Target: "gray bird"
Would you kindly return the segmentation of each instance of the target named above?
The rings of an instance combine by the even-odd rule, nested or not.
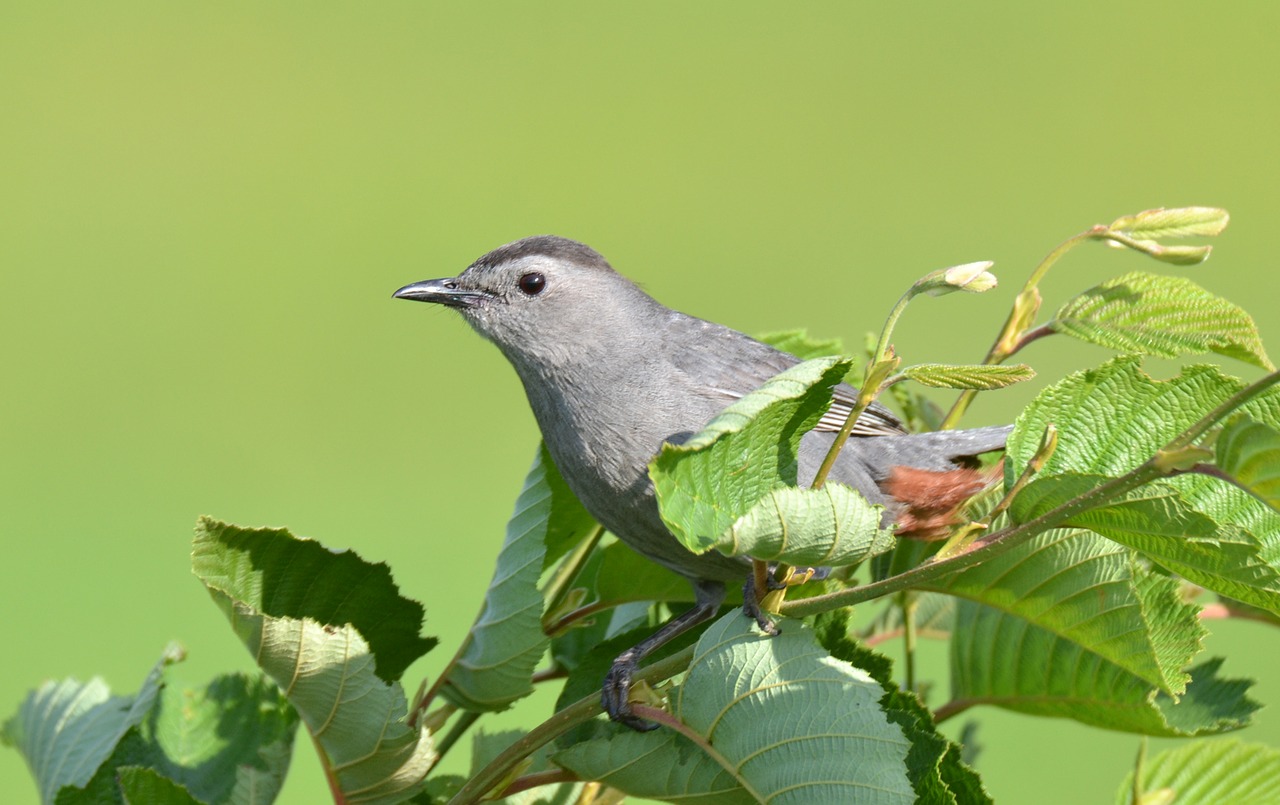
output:
[[[632,674],[642,659],[659,646],[716,613],[724,599],[726,582],[744,582],[749,564],[713,551],[698,556],[685,549],[662,524],[647,466],[664,442],[680,443],[729,405],[799,360],[729,328],[667,308],[617,272],[600,254],[582,243],[555,236],[535,236],[510,243],[479,258],[456,278],[421,281],[396,290],[394,297],[455,307],[475,330],[498,347],[517,371],[549,452],[567,484],[592,516],[633,550],[689,579],[695,590],[695,606],[616,659],[604,683],[602,700],[609,717],[640,730],[656,726],[633,715],[627,700]],[[859,418],[829,477],[888,507],[886,518],[897,521],[900,531],[930,537],[945,530],[964,501],[987,485],[993,476],[957,465],[976,455],[1004,448],[1009,426],[910,435],[890,411],[876,403]],[[839,384],[831,408],[813,431],[803,437],[799,455],[799,481],[808,486],[856,398],[856,389]]]

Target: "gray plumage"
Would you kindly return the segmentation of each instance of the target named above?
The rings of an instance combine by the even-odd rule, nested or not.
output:
[[[633,549],[693,581],[703,610],[715,601],[718,582],[744,580],[746,562],[713,552],[695,556],[680,545],[661,523],[646,466],[665,441],[684,441],[727,406],[799,360],[734,330],[666,308],[616,271],[598,253],[581,243],[549,235],[518,240],[482,256],[456,278],[415,283],[398,290],[395,296],[456,307],[471,326],[500,349],[518,373],[550,454],[570,488],[594,517]],[[910,435],[888,410],[876,404],[859,419],[852,438],[834,465],[831,478],[859,490],[873,502],[892,504],[878,486],[897,465],[930,470],[954,470],[953,460],[1003,448],[1009,427]],[[806,486],[812,479],[857,393],[843,384],[835,389],[833,408],[801,443],[798,480]],[[626,722],[625,688],[629,675],[615,667],[624,698],[609,713]],[[631,665],[654,645],[626,656]]]

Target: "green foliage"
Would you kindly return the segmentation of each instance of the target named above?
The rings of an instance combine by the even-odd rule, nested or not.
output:
[[[1231,739],[1195,741],[1161,753],[1141,764],[1138,789],[1142,799],[1134,803],[1135,786],[1132,772],[1117,791],[1115,805],[1156,805],[1161,802],[1182,805],[1269,805],[1280,800],[1280,750]]]
[[[1210,247],[1159,241],[1217,235],[1229,220],[1222,210],[1195,207],[1142,212],[1070,237],[1031,273],[983,365],[905,363],[890,348],[892,331],[908,301],[920,293],[993,288],[987,262],[933,272],[910,287],[873,343],[863,400],[887,390],[912,425],[953,426],[975,393],[1033,378],[1029,366],[1000,364],[1036,340],[1061,332],[1126,354],[1047,386],[1021,414],[1007,445],[1003,483],[969,504],[968,517],[944,544],[897,540],[880,507],[839,483],[798,488],[798,441],[828,410],[833,386],[859,380],[840,344],[789,331],[765,339],[804,360],[740,399],[682,445],[664,445],[649,467],[659,511],[674,535],[693,551],[715,550],[769,564],[833,568],[830,578],[767,593],[763,608],[783,615],[780,636],[765,636],[731,604],[705,631],[689,631],[648,655],[630,695],[636,714],[661,726],[643,734],[599,719],[600,683],[618,655],[640,642],[692,595],[688,583],[601,532],[540,447],[516,503],[483,606],[467,637],[424,693],[409,703],[400,679],[436,642],[421,635],[424,609],[399,593],[388,568],[277,529],[245,529],[202,517],[193,546],[192,567],[264,675],[229,675],[192,690],[168,681],[171,650],[132,696],[113,696],[102,681],[47,683],[29,695],[0,735],[27,758],[45,803],[270,803],[281,789],[299,722],[311,735],[337,802],[606,805],[634,795],[682,803],[989,803],[982,780],[935,724],[983,705],[1143,735],[1189,738],[1242,728],[1260,706],[1248,695],[1253,682],[1221,675],[1224,659],[1200,656],[1207,631],[1198,596],[1213,593],[1215,613],[1280,623],[1280,374],[1247,385],[1212,366],[1190,366],[1166,381],[1148,376],[1141,358],[1210,353],[1272,368],[1250,316],[1185,279],[1133,272],[1083,292],[1038,326],[1041,278],[1069,249],[1092,240],[1139,251],[1171,265],[1200,262]],[[1276,751],[1225,741],[1193,744],[1143,762],[1118,795],[1126,803],[1272,801],[1280,790]],[[534,730],[464,733],[473,723],[553,681],[560,686],[554,715]],[[946,639],[950,654],[949,699],[930,710],[913,666],[919,639]],[[470,745],[473,765],[466,777],[436,771],[442,753]],[[948,414],[903,385],[963,390]],[[908,648],[901,673],[868,646],[899,636]],[[849,631],[851,605],[874,601],[880,609],[856,636]]]

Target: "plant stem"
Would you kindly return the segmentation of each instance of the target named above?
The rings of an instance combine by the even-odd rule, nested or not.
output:
[[[562,768],[525,775],[517,779],[504,789],[498,796],[504,799],[520,792],[546,785],[580,781],[580,777]]]
[[[560,564],[552,578],[548,580],[544,593],[544,612],[555,612],[559,609],[586,561],[604,533],[603,525],[596,524]]]
[[[1232,395],[1173,440],[1164,448],[1164,452],[1174,452],[1188,447],[1203,434],[1233,411],[1241,407],[1273,386],[1280,382],[1280,371],[1274,371]]]
[[[450,801],[448,805],[469,805],[476,803],[526,757],[572,727],[590,720],[602,712],[599,694],[592,694],[560,710],[507,748],[469,780]],[[686,670],[693,657],[695,647],[691,647],[641,669],[632,677],[636,681],[656,682]]]
[[[470,711],[463,711],[459,718],[435,747],[437,755],[436,765],[440,761],[462,736],[480,717],[483,713]]]
[[[1083,241],[1101,238],[1108,229],[1102,225],[1098,225],[1067,239],[1052,250],[1031,273],[1026,282],[997,337],[993,342],[983,362],[988,365],[999,364],[1031,340],[1021,343],[1019,329],[1024,326],[1025,310],[1038,286],[1051,267],[1069,251]],[[977,390],[967,389],[960,394],[940,426],[940,430],[952,429],[956,426],[976,395]],[[1038,308],[1038,298],[1034,305]]]
[[[903,622],[903,633],[905,660],[904,665],[904,687],[906,691],[914,693],[916,676],[916,626],[915,622],[916,602],[911,592],[904,590],[899,595],[899,604],[902,610]]]

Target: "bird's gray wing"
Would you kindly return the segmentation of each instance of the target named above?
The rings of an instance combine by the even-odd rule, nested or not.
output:
[[[775,375],[801,362],[797,357],[780,351],[728,327],[673,311],[667,332],[668,354],[674,366],[708,397],[722,402],[723,408],[758,388]],[[853,436],[894,436],[909,433],[888,408],[873,402],[859,417],[852,431]],[[839,431],[857,399],[857,390],[846,384],[839,384],[834,388],[832,405],[815,426],[814,431]]]

